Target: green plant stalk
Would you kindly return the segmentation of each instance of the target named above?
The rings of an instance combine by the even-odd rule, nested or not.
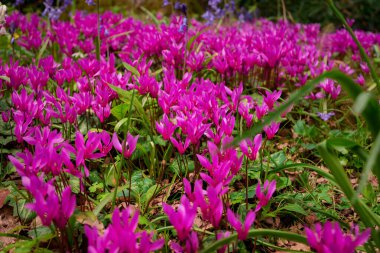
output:
[[[304,236],[297,234],[289,232],[276,230],[268,229],[251,229],[248,234],[248,237],[268,236],[277,237],[283,238],[288,240],[302,243],[307,245],[307,240]],[[222,247],[231,243],[232,242],[237,240],[237,234],[234,234],[230,236],[217,241],[208,246],[200,252],[202,253],[215,252]]]
[[[346,173],[343,168],[339,161],[332,153],[327,147],[326,140],[318,145],[318,150],[322,157],[324,161],[327,165],[334,176],[338,184],[347,198],[351,203],[355,210],[360,216],[364,224],[368,227],[372,227],[372,237],[378,247],[380,247],[380,238],[377,231],[376,232],[375,226],[380,227],[380,218],[375,214],[359,199],[353,199],[355,192]]]
[[[375,140],[371,149],[370,154],[362,171],[361,176],[359,183],[359,185],[355,195],[353,197],[353,201],[358,198],[359,195],[363,190],[367,182],[369,174],[373,170],[377,177],[380,178],[380,170],[377,168],[375,168],[377,160],[379,160],[378,158],[380,155],[380,135],[379,133],[377,137]]]
[[[286,169],[290,169],[295,168],[295,169],[300,168],[305,168],[310,169],[314,171],[321,176],[326,178],[327,179],[332,183],[336,185],[336,181],[333,175],[330,174],[315,166],[307,164],[301,163],[298,163],[294,164],[289,164],[282,166],[276,168],[270,171],[269,174],[276,173]]]
[[[101,45],[100,40],[100,0],[97,0],[97,13],[98,17],[97,24],[98,22],[97,33],[96,50],[96,57],[99,62],[100,60],[100,43]]]
[[[358,47],[360,53],[362,58],[367,64],[370,70],[371,75],[376,84],[378,90],[380,93],[380,81],[378,76],[372,64],[371,63],[369,58],[360,42],[357,38],[354,32],[350,26],[348,24],[342,13],[338,10],[333,1],[334,0],[327,0],[327,2],[330,8],[337,17],[342,22],[354,41]]]
[[[300,253],[298,252],[307,253],[313,253],[310,251],[305,251],[293,250],[285,248],[280,247],[275,245],[261,240],[257,240],[257,243],[262,245],[265,246],[269,247],[273,249],[278,250],[281,252],[289,252]]]
[[[124,154],[126,143],[126,141],[123,141],[121,159],[119,168],[117,171],[116,185],[112,202],[112,208],[113,210],[115,205],[117,194],[117,190],[119,186],[119,183],[121,175],[121,171],[124,161]],[[128,115],[128,119],[126,123],[127,129],[129,130],[130,121],[134,97],[135,95],[135,90],[133,90],[130,104],[129,109]],[[129,177],[130,176],[129,195],[129,200],[130,202],[131,187],[132,169],[131,167],[130,169]]]

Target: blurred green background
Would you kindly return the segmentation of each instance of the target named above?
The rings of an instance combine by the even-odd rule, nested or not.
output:
[[[295,22],[306,23],[319,23],[323,25],[333,24],[339,27],[340,23],[334,16],[328,7],[324,0],[235,0],[238,9],[244,8],[249,13],[251,17],[265,17],[274,20],[282,18],[285,12],[288,19]],[[378,32],[380,29],[380,0],[335,0],[337,6],[343,13],[347,17],[355,20],[354,28]],[[162,0],[99,0],[101,4],[101,10],[110,10],[123,13],[127,15],[132,12],[139,13],[141,5],[153,12],[159,10],[165,14],[170,14],[171,7],[162,8]],[[204,0],[197,1],[193,0],[182,0],[189,5],[189,13],[195,17],[200,17],[207,7],[208,1]],[[42,12],[43,8],[43,0],[25,0],[25,4],[17,8],[24,12],[31,12],[33,11]],[[85,4],[85,0],[75,0],[75,6],[79,9],[86,9],[89,11],[95,11],[95,7],[89,7]],[[3,0],[2,2],[10,6],[16,1],[14,0]]]

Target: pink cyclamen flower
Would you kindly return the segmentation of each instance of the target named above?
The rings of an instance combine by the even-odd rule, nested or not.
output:
[[[162,135],[164,140],[169,140],[170,138],[173,134],[177,127],[177,125],[176,125],[171,122],[166,114],[165,115],[164,113],[163,118],[160,122],[156,122],[156,126],[157,132],[161,134]]]
[[[176,211],[169,205],[165,203],[163,203],[163,209],[164,211],[168,217],[171,224],[173,225],[177,232],[178,237],[180,241],[184,241],[189,235],[190,231],[192,227],[197,213],[196,206],[192,206],[187,198],[183,195],[181,198],[181,203]]]
[[[354,253],[356,247],[362,245],[369,239],[371,231],[369,228],[365,230],[360,234],[358,225],[354,225],[352,228],[351,233],[344,233],[340,227],[338,223],[332,223],[328,221],[323,227],[320,223],[317,223],[314,231],[309,228],[305,228],[308,244],[318,253],[335,253],[339,252],[350,253]]]
[[[254,222],[256,217],[256,214],[253,210],[249,211],[246,217],[244,224],[241,223],[239,216],[236,216],[229,208],[227,211],[227,219],[231,226],[237,231],[239,240],[244,240],[247,238],[249,230],[251,226]]]
[[[243,154],[247,156],[248,159],[252,160],[256,160],[257,156],[262,144],[262,136],[263,135],[259,134],[257,135],[256,135],[253,141],[249,139],[246,139],[241,142],[240,145],[241,150]]]
[[[217,235],[217,240],[219,240],[229,237],[231,233],[228,231],[224,232],[219,232]],[[226,245],[221,248],[217,250],[217,253],[225,253],[226,250],[228,245]]]
[[[169,246],[172,251],[172,252],[176,253],[193,252],[198,252],[199,244],[197,233],[193,231],[188,237],[187,236],[185,247],[183,247],[179,244],[174,242],[170,242]]]
[[[364,86],[365,84],[365,79],[363,75],[361,74],[359,74],[359,75],[356,80],[356,81],[360,86]]]
[[[264,129],[265,134],[266,132],[267,138],[268,140],[273,139],[275,135],[278,131],[280,126],[280,123],[274,122],[272,122],[269,126],[265,126]]]
[[[31,193],[35,200],[33,203],[26,204],[26,207],[36,212],[36,213],[41,219],[44,226],[49,226],[53,220],[55,225],[62,229],[64,228],[68,220],[74,212],[76,204],[76,200],[75,195],[72,194],[70,186],[65,188],[62,193],[61,198],[59,198],[57,194],[53,185],[53,181],[50,181],[46,184],[42,176],[31,175],[22,177],[22,182],[26,189]]]
[[[128,132],[126,141],[124,140],[122,144],[119,142],[117,134],[115,132],[113,135],[112,141],[113,145],[117,151],[118,150],[121,154],[123,151],[123,145],[125,145],[124,150],[124,157],[127,158],[131,157],[132,154],[136,148],[137,140],[138,142],[139,135],[138,135],[134,137]]]
[[[264,104],[260,106],[256,105],[255,108],[256,116],[258,120],[259,120],[265,116],[267,114],[269,110],[268,106],[264,103]]]
[[[263,206],[267,205],[269,201],[276,189],[276,181],[274,180],[270,182],[267,180],[266,180],[263,187],[263,191],[261,188],[260,182],[259,181],[256,190],[256,195],[259,200],[259,202],[255,210],[256,212],[260,210]]]
[[[268,106],[269,110],[272,110],[276,101],[279,99],[282,93],[281,89],[280,91],[273,91],[272,93],[268,91],[265,91],[266,94],[263,99],[265,104]]]
[[[74,212],[76,204],[76,198],[74,194],[72,192],[70,187],[66,187],[62,193],[61,204],[61,205],[58,211],[58,215],[54,218],[54,221],[57,226],[61,228],[64,228],[67,222],[71,216]]]
[[[102,235],[99,235],[98,230],[94,227],[85,226],[85,233],[88,239],[88,252],[93,253],[118,252],[137,252],[146,253],[159,250],[164,244],[164,240],[162,239],[156,241],[152,241],[152,234],[148,233],[145,231],[140,232],[136,231],[138,223],[139,214],[136,211],[133,215],[131,209],[127,208],[120,213],[119,209],[115,209],[112,218],[112,223],[107,227]]]

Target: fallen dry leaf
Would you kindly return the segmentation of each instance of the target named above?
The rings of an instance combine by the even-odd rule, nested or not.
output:
[[[0,189],[0,207],[1,209],[4,205],[6,198],[9,194],[10,192],[9,190],[4,188],[5,189]]]

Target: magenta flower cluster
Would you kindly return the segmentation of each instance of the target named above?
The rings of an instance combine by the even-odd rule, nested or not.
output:
[[[220,27],[218,32],[195,20],[188,20],[186,5],[179,3],[176,7],[182,15],[158,26],[109,12],[101,15],[99,28],[97,15],[78,12],[72,15],[72,22],[54,20],[56,12],[49,23],[34,14],[27,17],[15,11],[6,18],[6,27],[12,34],[16,31],[20,36],[13,42],[28,52],[38,52],[43,45],[54,45],[57,54],[36,59],[29,65],[13,59],[0,65],[0,96],[9,100],[9,108],[1,112],[2,120],[11,126],[15,140],[21,151],[8,157],[22,178],[22,183],[34,199],[26,206],[35,212],[46,227],[53,224],[63,231],[76,208],[76,198],[65,178],[74,177],[80,180],[80,192],[85,186],[84,182],[91,172],[91,164],[116,154],[132,160],[138,143],[146,138],[135,134],[132,127],[122,136],[110,128],[111,111],[121,100],[111,85],[124,91],[134,90],[139,96],[150,97],[157,105],[157,116],[150,107],[152,115],[151,130],[161,135],[179,156],[194,152],[195,175],[200,177],[191,183],[184,178],[184,193],[177,208],[163,202],[163,209],[177,233],[178,241],[170,241],[170,248],[176,252],[197,252],[203,244],[194,228],[194,221],[200,217],[217,231],[216,239],[228,237],[235,230],[239,240],[245,240],[260,211],[268,204],[276,189],[276,181],[258,182],[256,189],[257,206],[246,214],[244,221],[232,210],[227,198],[231,182],[241,169],[244,160],[256,161],[265,142],[275,138],[281,126],[281,118],[265,127],[262,133],[242,141],[238,147],[231,146],[238,128],[245,129],[252,127],[280,105],[284,95],[280,89],[287,83],[296,88],[336,65],[335,56],[350,54],[359,71],[354,71],[354,66],[340,62],[339,68],[363,86],[368,75],[368,66],[361,61],[358,50],[348,33],[342,30],[321,37],[319,25],[290,24],[284,21],[274,23],[267,20]],[[110,225],[102,233],[94,227],[85,226],[89,252],[149,252],[162,249],[164,239],[153,240],[154,234],[138,230],[138,212],[132,213],[131,207],[120,211],[115,208]],[[337,224],[326,223],[324,227],[318,224],[315,231],[306,229],[310,246],[318,252],[352,252],[369,238],[368,229],[360,235],[357,227],[353,228],[355,237],[344,234]],[[339,98],[341,86],[330,79],[319,83],[318,89],[308,95],[307,99]],[[380,43],[380,35],[358,31],[357,35],[370,55],[374,53],[372,45]],[[244,88],[251,85],[258,90],[258,97],[244,95]],[[120,71],[119,61],[127,63],[134,71]],[[99,34],[101,42],[99,56],[96,55],[96,39]],[[220,1],[212,1],[215,11]],[[325,121],[330,115],[318,114]],[[193,43],[186,43],[185,38],[193,38]],[[87,122],[87,131],[83,130],[83,122]],[[224,220],[229,226],[222,226]]]

